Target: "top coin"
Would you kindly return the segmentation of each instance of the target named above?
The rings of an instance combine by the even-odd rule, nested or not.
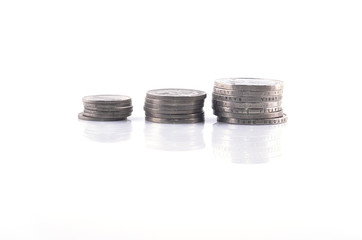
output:
[[[235,90],[257,91],[271,91],[282,90],[284,85],[282,81],[276,80],[267,79],[255,78],[228,78],[224,79],[221,79],[215,80],[214,86],[219,88]]]
[[[121,95],[89,95],[91,96],[87,96],[83,97],[83,102],[86,103],[96,104],[109,103],[131,103],[131,98],[127,96]]]
[[[168,89],[157,89],[148,91],[146,97],[151,99],[170,100],[202,100],[206,98],[206,93],[202,91],[190,89],[181,89],[172,88]]]

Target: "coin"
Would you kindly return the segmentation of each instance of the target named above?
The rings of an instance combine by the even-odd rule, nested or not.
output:
[[[120,118],[125,118],[131,115],[131,113],[114,114],[93,113],[83,112],[83,115],[87,117],[97,118],[101,119],[103,118],[108,119],[117,118],[115,119]]]
[[[287,121],[287,115],[285,114],[281,117],[269,119],[255,119],[251,120],[232,118],[218,117],[217,119],[218,121],[233,124],[254,125],[269,125],[286,123]]]
[[[126,118],[108,118],[110,119],[104,118],[100,118],[88,117],[83,115],[83,112],[82,112],[78,114],[78,118],[81,120],[94,121],[115,121],[126,120]]]
[[[248,114],[232,113],[228,113],[216,111],[214,109],[214,115],[221,117],[227,118],[246,119],[256,119],[254,120],[263,119],[268,119],[282,117],[283,115],[283,111],[276,112],[270,113],[252,114]]]
[[[217,94],[213,93],[212,96],[213,100],[225,101],[240,102],[270,102],[281,101],[282,97],[281,95],[263,96],[243,96],[245,97],[240,96],[222,95]]]
[[[111,116],[126,115],[130,115],[132,111],[106,111],[108,112],[102,111],[97,111],[86,109],[84,109],[84,114],[88,116],[88,115],[103,116]]]
[[[154,113],[146,112],[146,116],[155,118],[170,119],[183,119],[196,118],[200,118],[204,117],[204,112],[191,114],[164,114]]]
[[[202,108],[195,109],[179,110],[170,110],[156,109],[145,107],[144,108],[145,112],[155,113],[162,114],[187,114],[198,113],[203,112]]]
[[[257,78],[224,78],[226,79],[221,79],[215,80],[214,86],[218,88],[234,90],[253,91],[275,91],[282,90],[284,85],[282,81],[276,80]]]
[[[214,93],[221,95],[241,96],[266,96],[281,95],[283,94],[283,90],[269,91],[251,91],[233,90],[225,89],[214,87],[213,90]]]
[[[203,108],[203,104],[197,105],[161,105],[145,103],[144,107],[145,107],[153,109],[165,110],[165,111],[169,110],[172,111],[183,110],[187,110],[202,109]]]
[[[108,111],[126,111],[131,110],[134,108],[130,105],[126,106],[113,105],[105,104],[88,104],[84,103],[84,108],[91,110]]]
[[[206,93],[202,91],[190,89],[184,89],[171,88],[167,89],[159,89],[151,90],[147,92],[146,97],[152,99],[169,100],[173,100],[177,99],[182,100],[202,100],[206,98]]]
[[[173,106],[178,105],[176,106],[191,105],[202,105],[204,102],[204,100],[196,100],[186,99],[188,100],[183,99],[179,100],[179,99],[174,100],[172,99],[168,99],[167,101],[162,99],[156,99],[146,98],[145,101],[146,103],[158,105],[168,105]]]
[[[84,112],[86,113],[90,113],[107,114],[122,114],[129,113],[133,112],[133,109],[131,108],[126,109],[128,110],[122,110],[106,109],[107,110],[103,109],[92,109],[84,108]]]
[[[131,104],[131,98],[127,96],[121,95],[89,95],[91,96],[87,96],[83,97],[83,101],[84,103],[101,104],[106,104],[113,103],[129,105]]]
[[[236,113],[251,114],[266,113],[270,113],[275,112],[282,111],[282,109],[281,107],[267,108],[234,108],[218,106],[213,106],[212,108],[217,111],[232,113]]]
[[[234,108],[269,108],[280,107],[282,103],[281,101],[272,102],[268,102],[250,103],[246,103],[226,101],[216,100],[212,100],[213,106],[220,106]]]
[[[204,120],[204,118],[199,118],[181,119],[167,119],[159,118],[149,117],[147,115],[145,119],[148,121],[158,123],[174,123],[185,124],[194,123],[203,122]]]

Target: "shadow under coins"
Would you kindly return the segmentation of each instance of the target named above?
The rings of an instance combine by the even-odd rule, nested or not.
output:
[[[214,157],[217,159],[230,161],[234,163],[254,164],[255,163],[266,163],[272,160],[280,159],[282,151],[281,150],[281,145],[282,131],[285,125],[286,124],[274,125],[253,126],[247,125],[237,125],[218,122],[213,125],[212,141]]]
[[[145,126],[144,133],[145,137],[146,145],[149,148],[168,151],[185,151],[196,150],[204,148],[205,146],[203,134],[204,123],[184,124],[162,124],[145,121]]]
[[[109,143],[129,140],[131,135],[132,127],[132,123],[130,120],[118,121],[101,122],[95,121],[88,121],[80,120],[82,123],[84,128],[83,133],[84,137],[91,140],[96,142]]]

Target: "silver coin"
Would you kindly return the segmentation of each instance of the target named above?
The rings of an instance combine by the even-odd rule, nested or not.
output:
[[[91,114],[108,116],[123,115],[132,113],[132,110],[120,111],[106,111],[90,110],[85,108],[83,112],[86,114]]]
[[[221,95],[241,96],[266,96],[281,95],[283,94],[283,90],[269,91],[242,91],[225,89],[214,87],[213,90],[214,93]]]
[[[158,123],[167,123],[174,124],[172,123],[184,124],[195,123],[204,122],[204,118],[200,118],[182,119],[166,119],[150,117],[146,116],[145,119],[148,121]]]
[[[81,120],[94,121],[117,121],[126,120],[126,118],[112,118],[108,119],[104,118],[100,118],[88,117],[83,115],[83,112],[82,112],[78,114],[78,118]]]
[[[145,103],[144,107],[151,108],[151,109],[168,110],[174,111],[181,110],[190,110],[197,109],[201,109],[205,106],[203,104],[199,105],[173,105],[175,106],[167,105],[161,105]]]
[[[252,114],[266,113],[270,113],[275,112],[282,111],[282,108],[280,107],[268,108],[234,108],[218,106],[212,106],[212,108],[216,111],[226,112],[231,113]]]
[[[101,104],[111,104],[116,103],[120,104],[122,103],[126,104],[127,103],[131,103],[131,99],[129,96],[121,95],[89,95],[91,96],[87,96],[83,97],[83,101],[84,103]]]
[[[112,119],[113,118],[125,118],[131,115],[131,113],[112,114],[96,113],[83,112],[83,115],[87,117],[98,118]]]
[[[214,106],[218,106],[234,108],[269,108],[280,107],[282,103],[282,101],[270,102],[249,103],[233,102],[228,101],[212,100],[213,107]]]
[[[204,112],[192,114],[162,114],[146,112],[145,115],[149,117],[151,117],[163,119],[182,119],[199,118],[203,118],[204,116]]]
[[[202,107],[201,109],[197,109],[179,110],[170,110],[156,109],[152,108],[144,107],[144,111],[146,112],[158,114],[190,114],[203,112]]]
[[[99,104],[88,104],[84,103],[84,108],[91,110],[109,111],[127,111],[129,109],[133,109],[132,105],[117,105]]]
[[[281,117],[271,119],[267,119],[249,120],[243,119],[229,118],[219,117],[218,116],[217,121],[222,122],[233,124],[248,125],[267,125],[282,124],[287,122],[287,118],[288,119],[286,114],[282,114],[284,115]]]
[[[201,100],[206,98],[206,93],[202,91],[190,89],[184,89],[171,88],[167,89],[157,89],[148,91],[146,97],[152,99],[172,100],[177,99],[182,100],[180,99],[189,100]]]
[[[264,119],[268,119],[282,117],[283,115],[283,111],[276,112],[270,113],[253,114],[249,114],[231,113],[219,112],[214,110],[213,114],[219,117],[229,118],[242,119],[249,119],[253,120]]]
[[[111,113],[116,112],[129,112],[133,111],[133,107],[131,106],[127,107],[111,108],[89,108],[88,106],[84,106],[84,109],[88,109],[86,110],[90,111],[107,112]]]
[[[282,81],[276,80],[257,78],[224,78],[226,79],[221,79],[215,80],[214,85],[215,87],[220,88],[233,90],[254,91],[275,91],[282,90],[284,85]]]
[[[258,102],[256,103],[263,102],[271,102],[280,101],[282,100],[282,96],[281,95],[265,96],[243,96],[245,97],[239,96],[221,95],[213,93],[212,95],[212,99],[215,100],[223,101],[242,102]]]
[[[204,104],[204,99],[200,100],[185,99],[177,100],[179,99],[175,100],[169,99],[170,100],[158,99],[145,98],[145,103],[153,104],[158,105],[168,105],[172,106],[179,105],[199,105]]]

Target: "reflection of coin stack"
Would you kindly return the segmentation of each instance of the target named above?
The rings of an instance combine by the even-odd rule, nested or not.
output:
[[[283,82],[275,80],[248,78],[231,78],[229,79],[220,79],[215,81],[212,99],[212,106],[215,114],[219,122],[248,125],[269,125],[285,123],[287,121],[287,117],[283,112],[281,106],[281,102],[283,90]]]
[[[218,122],[213,125],[213,134],[212,139],[214,155],[216,159],[225,159],[237,163],[264,163],[274,159],[278,159],[281,155],[281,137],[283,125],[265,126],[252,126],[234,125]]]
[[[124,141],[129,140],[131,135],[132,127],[131,121],[127,120],[125,121],[111,122],[107,122],[83,121],[84,127],[84,136],[89,139],[93,141],[106,143]]]
[[[146,143],[147,147],[154,149],[172,151],[185,151],[201,149],[205,147],[203,136],[203,123],[193,124],[163,124],[161,125],[156,123],[150,122],[146,122],[144,131]]]
[[[130,116],[133,110],[132,105],[131,98],[127,96],[119,95],[94,95],[90,96],[83,97],[84,111],[85,112],[79,113],[78,118],[82,120],[97,121],[113,121],[126,120],[128,116]]]
[[[204,100],[206,97],[206,93],[202,91],[195,90],[189,89],[157,89],[148,91],[146,96],[144,108],[147,121],[158,123],[196,123],[204,121],[204,111],[203,113]]]

